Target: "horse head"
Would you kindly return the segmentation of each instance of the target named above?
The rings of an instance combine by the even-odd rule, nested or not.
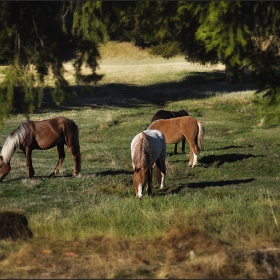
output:
[[[134,170],[133,185],[134,183],[136,197],[141,198],[143,194],[143,188],[146,184],[148,180],[149,172],[148,173],[149,169],[147,168],[137,167],[136,166]]]
[[[2,156],[0,156],[0,181],[1,181],[7,176],[11,169],[10,164],[11,163],[5,163]]]

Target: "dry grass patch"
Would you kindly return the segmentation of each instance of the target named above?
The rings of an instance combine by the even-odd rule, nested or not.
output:
[[[25,245],[18,246],[10,253],[5,253],[4,246],[0,247],[0,274],[1,278],[8,278],[12,276],[18,278],[136,278],[140,279],[155,278],[167,279],[174,278],[265,278],[273,277],[277,279],[280,275],[279,267],[280,261],[278,244],[267,243],[263,240],[261,248],[256,244],[245,249],[235,249],[228,244],[212,237],[195,227],[177,224],[169,230],[165,237],[152,240],[131,240],[110,238],[102,236],[98,236],[81,241],[73,241],[42,239],[36,238]],[[279,264],[273,267],[272,264]]]

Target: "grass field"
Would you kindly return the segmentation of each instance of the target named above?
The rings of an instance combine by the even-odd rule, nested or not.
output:
[[[74,120],[79,125],[82,160],[82,172],[77,178],[71,178],[73,163],[70,153],[66,150],[66,158],[57,178],[49,179],[57,161],[57,150],[33,151],[34,178],[27,180],[24,155],[17,149],[11,160],[12,171],[0,184],[0,210],[25,213],[34,236],[31,240],[18,241],[0,240],[0,278],[279,278],[280,247],[279,231],[280,215],[279,162],[280,158],[279,127],[262,127],[257,112],[251,101],[256,87],[250,81],[239,84],[228,84],[224,79],[224,66],[205,67],[185,62],[183,56],[168,60],[155,57],[128,44],[111,43],[101,48],[102,57],[99,72],[105,74],[102,82],[92,86],[92,94],[73,84],[77,97],[64,103],[58,107],[53,105],[47,92],[42,108],[30,116],[30,120],[41,120],[61,115]],[[186,155],[173,153],[174,145],[167,145],[167,171],[166,188],[162,191],[154,184],[152,197],[145,196],[140,200],[136,198],[132,184],[133,173],[130,156],[130,143],[134,136],[148,127],[152,116],[158,109],[175,110],[185,109],[189,114],[202,122],[205,128],[204,149],[199,158],[199,166],[194,168],[188,167],[189,150],[186,142]],[[14,115],[7,121],[0,135],[0,146],[2,146],[8,135],[25,119],[23,115]],[[71,80],[71,66],[67,74]]]

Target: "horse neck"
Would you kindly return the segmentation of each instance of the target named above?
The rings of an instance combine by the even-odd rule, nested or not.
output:
[[[11,162],[10,161],[16,149],[20,147],[20,143],[21,139],[24,135],[23,133],[25,130],[23,126],[22,125],[19,127],[9,135],[4,144],[2,148],[1,155],[2,156],[5,163]]]

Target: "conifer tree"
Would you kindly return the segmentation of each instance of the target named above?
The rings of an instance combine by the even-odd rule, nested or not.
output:
[[[280,2],[266,1],[262,2],[258,1],[251,2],[243,1],[230,2],[218,1],[216,2],[211,2],[206,6],[196,6],[195,14],[199,15],[199,26],[196,32],[196,38],[204,43],[206,51],[215,51],[222,60],[229,71],[229,75],[236,79],[239,78],[240,70],[246,69],[250,70],[259,89],[256,94],[254,103],[260,105],[259,108],[263,122],[279,123],[280,119],[280,81],[279,76],[280,58],[279,54],[280,48]]]
[[[249,70],[259,89],[255,96],[254,103],[260,105],[258,108],[264,121],[280,122],[280,90],[279,67],[280,29],[280,3],[275,1],[213,1],[209,2],[201,1],[152,1],[133,4],[130,8],[131,20],[127,20],[130,31],[128,38],[135,42],[140,41],[149,42],[153,53],[161,55],[166,58],[172,57],[184,53],[186,60],[203,64],[209,63],[213,64],[222,63],[226,66],[226,76],[228,81],[237,82],[242,80],[244,70]],[[122,28],[126,29],[124,24]]]
[[[52,98],[57,105],[74,94],[64,76],[63,62],[72,60],[74,65],[76,82],[80,84],[87,84],[91,82],[96,82],[102,78],[95,73],[99,58],[98,45],[108,39],[106,28],[102,21],[102,6],[100,2],[42,1],[13,1],[11,2],[0,2],[0,37],[1,41],[0,54],[0,63],[7,66],[4,79],[0,85],[0,125],[11,113],[20,112],[27,114],[34,112],[36,108],[41,106],[45,86],[45,79],[50,70],[54,77],[54,85],[51,89]],[[84,75],[81,70],[83,63],[91,69],[91,74]]]

